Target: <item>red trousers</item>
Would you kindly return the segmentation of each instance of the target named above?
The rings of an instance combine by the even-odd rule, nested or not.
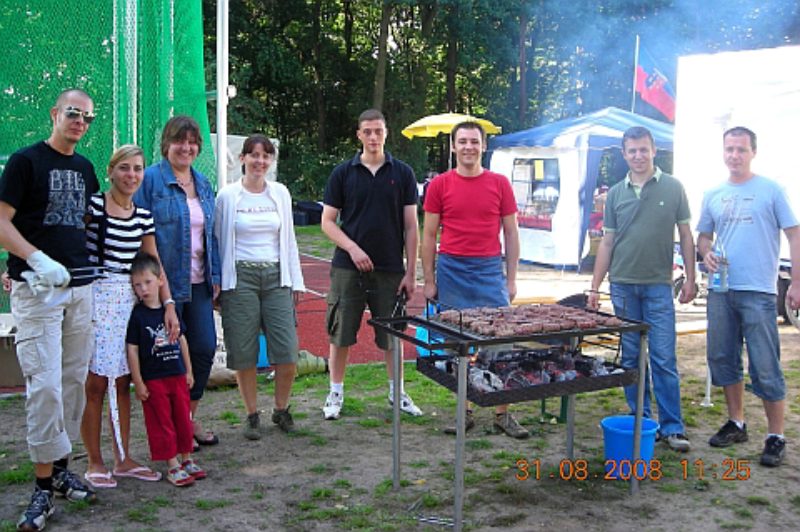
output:
[[[180,453],[191,453],[193,448],[193,428],[190,416],[190,407],[189,392],[185,375],[169,377],[145,381],[149,394],[148,399],[142,403],[145,423],[152,461],[168,461]]]

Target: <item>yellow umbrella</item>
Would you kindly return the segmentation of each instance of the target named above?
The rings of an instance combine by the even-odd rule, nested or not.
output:
[[[416,137],[435,137],[442,133],[449,134],[454,126],[462,122],[471,121],[479,123],[483,128],[487,134],[496,134],[501,132],[501,128],[488,120],[474,117],[469,115],[453,113],[445,113],[447,114],[430,115],[422,118],[416,121],[402,130],[402,134],[409,139]]]

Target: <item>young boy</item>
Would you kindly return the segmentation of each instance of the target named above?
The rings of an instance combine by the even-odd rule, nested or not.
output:
[[[183,334],[184,326],[181,321],[181,334],[177,343],[170,343],[164,322],[164,311],[159,296],[159,289],[162,283],[160,265],[156,257],[140,251],[136,256],[131,267],[131,281],[136,295],[140,301],[133,309],[128,325],[126,339],[128,360],[136,395],[142,402],[152,461],[166,461],[168,466],[167,480],[176,486],[187,486],[206,476],[205,471],[195,464],[190,456],[193,446],[193,432],[189,406],[189,390],[192,386],[193,380],[187,342]]]

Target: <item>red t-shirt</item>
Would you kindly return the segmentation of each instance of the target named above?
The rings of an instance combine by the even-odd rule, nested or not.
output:
[[[440,215],[441,233],[439,252],[451,255],[473,257],[492,257],[501,255],[501,246],[499,236],[502,224],[502,218],[518,211],[511,184],[505,176],[486,170],[478,176],[470,178],[462,176],[453,169],[434,178],[428,186],[425,198],[424,211]]]

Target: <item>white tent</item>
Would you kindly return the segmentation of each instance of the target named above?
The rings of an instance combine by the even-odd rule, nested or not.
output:
[[[573,268],[578,266],[590,249],[585,238],[591,221],[599,221],[592,214],[600,164],[604,150],[613,147],[620,147],[623,132],[633,126],[646,126],[653,134],[658,150],[672,151],[672,125],[615,108],[609,107],[591,114],[493,138],[489,142],[491,170],[507,176],[511,179],[519,211],[521,251],[521,259],[530,262]]]

